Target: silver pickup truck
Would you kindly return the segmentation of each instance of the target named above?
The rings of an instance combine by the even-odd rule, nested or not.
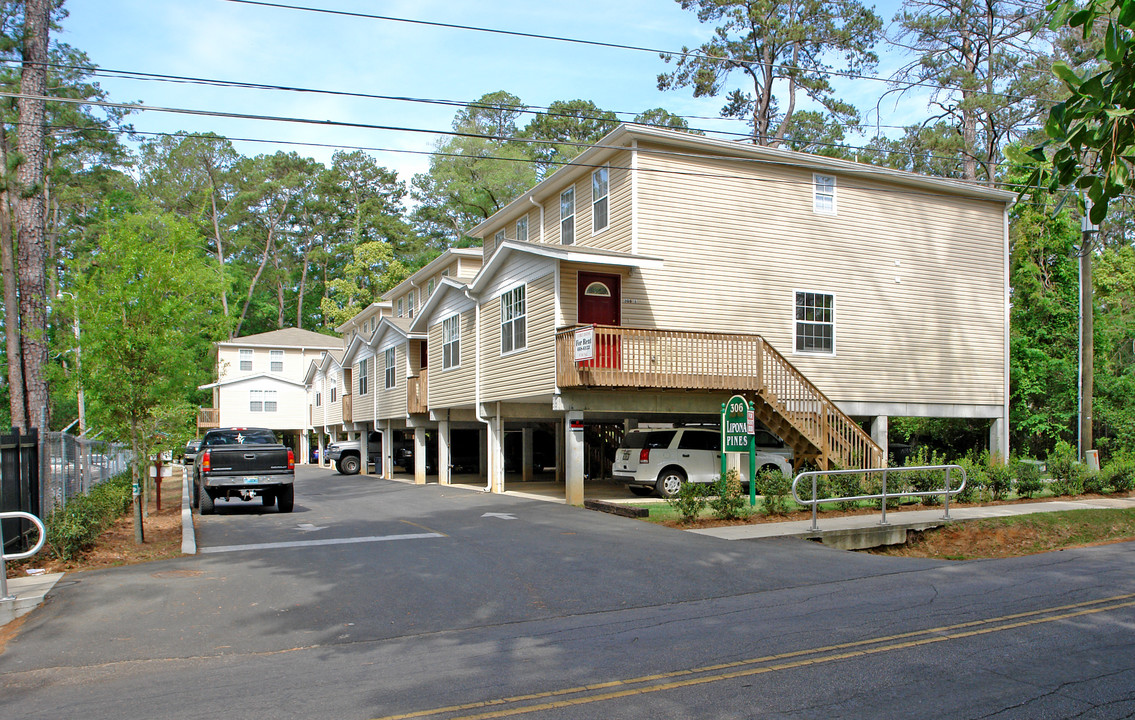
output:
[[[278,443],[273,430],[261,428],[223,428],[206,432],[194,461],[192,504],[203,516],[214,512],[214,500],[224,498],[239,498],[247,502],[258,496],[265,507],[276,505],[280,512],[292,512],[294,502],[294,456],[292,450]]]

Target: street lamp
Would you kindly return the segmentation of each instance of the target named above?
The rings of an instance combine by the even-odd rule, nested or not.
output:
[[[64,294],[70,296],[74,304],[74,319],[73,328],[76,341],[76,360],[77,370],[79,374],[78,385],[78,389],[79,437],[81,437],[86,433],[85,412],[85,401],[82,380],[81,349],[81,332],[77,297],[73,293],[66,291],[59,291],[56,296],[61,299]]]

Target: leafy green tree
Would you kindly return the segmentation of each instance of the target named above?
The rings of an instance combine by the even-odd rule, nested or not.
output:
[[[859,112],[851,105],[837,98],[830,82],[831,61],[842,57],[841,70],[854,74],[872,71],[878,60],[872,48],[881,35],[882,20],[857,0],[677,0],[683,9],[694,11],[701,23],[716,23],[713,38],[694,50],[684,47],[681,54],[662,54],[664,62],[676,61],[675,71],[658,75],[659,90],[692,87],[694,97],[714,97],[726,92],[726,103],[721,112],[724,117],[748,118],[753,125],[753,141],[762,145],[779,145],[789,128],[799,92],[805,94],[839,122],[857,121]],[[752,90],[727,89],[727,80],[735,71],[745,75]]]
[[[550,104],[546,112],[538,113],[524,128],[519,137],[540,141],[531,145],[530,151],[537,163],[537,173],[541,177],[553,172],[561,165],[568,162],[618,126],[619,122],[615,113],[598,108],[592,101],[578,99],[567,101],[556,101]]]
[[[1087,42],[1100,23],[1105,23],[1103,47],[1098,51],[1096,68],[1080,74],[1064,61],[1057,61],[1052,68],[1070,94],[1068,99],[1050,108],[1045,128],[1048,141],[1015,158],[1039,165],[1029,185],[1041,183],[1054,192],[1074,188],[1085,192],[1092,203],[1090,218],[1097,225],[1107,216],[1110,203],[1125,193],[1131,185],[1135,142],[1135,59],[1135,4],[1125,0],[1088,0],[1082,3],[1071,0],[1055,0],[1046,6],[1053,16],[1050,28],[1080,28],[1083,39]]]
[[[990,183],[995,179],[1003,145],[1020,140],[1044,109],[1041,98],[1049,88],[1047,69],[1049,60],[1036,36],[1044,27],[1032,3],[1025,0],[1002,1],[994,0],[905,0],[902,10],[895,17],[892,44],[914,55],[914,59],[896,73],[894,80],[905,90],[914,82],[921,88],[933,86],[930,102],[933,115],[921,125],[933,125],[944,120],[961,141],[963,178],[972,181],[980,179]]]
[[[1101,450],[1112,456],[1135,449],[1135,248],[1128,246],[1105,248],[1096,256],[1093,274],[1095,297],[1095,374],[1094,435]]]
[[[845,143],[845,133],[842,125],[829,119],[825,114],[814,111],[797,111],[793,115],[784,135],[785,143],[789,149],[823,156],[854,159],[854,152]]]
[[[963,179],[964,173],[962,160],[963,152],[961,136],[942,120],[930,125],[915,125],[906,127],[902,138],[894,139],[876,137],[857,156],[859,161],[937,177]]]
[[[428,171],[413,178],[413,195],[418,205],[412,217],[420,234],[431,240],[431,245],[437,249],[470,244],[465,231],[486,219],[535,184],[537,177],[528,145],[515,140],[519,132],[516,122],[526,108],[517,97],[501,90],[486,95],[457,112],[452,128],[460,135],[439,142]]]
[[[705,135],[703,131],[690,128],[686,119],[680,116],[671,113],[662,107],[647,110],[635,116],[633,122],[638,124],[647,125],[683,131],[698,135]]]
[[[109,216],[100,231],[87,269],[75,279],[74,292],[84,324],[82,377],[92,421],[114,438],[129,440],[133,453],[133,474],[136,483],[145,483],[147,459],[157,447],[170,445],[162,438],[182,435],[192,419],[197,386],[210,379],[208,358],[212,342],[227,337],[227,320],[217,305],[222,274],[200,251],[202,240],[187,220],[154,210]],[[142,541],[140,507],[135,506],[136,540]]]
[[[351,261],[344,266],[342,275],[329,282],[329,296],[322,299],[321,309],[333,328],[340,325],[356,315],[370,304],[379,300],[382,294],[402,281],[412,273],[411,269],[395,258],[389,244],[381,241],[366,241],[354,247]]]

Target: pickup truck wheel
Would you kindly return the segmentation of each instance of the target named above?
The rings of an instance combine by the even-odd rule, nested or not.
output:
[[[199,499],[200,487],[195,482],[193,488],[191,495],[191,507],[195,509],[199,507]]]
[[[272,493],[266,492],[261,495],[262,505],[265,507],[272,507],[276,501],[276,496]]]
[[[340,473],[347,475],[351,475],[358,474],[360,470],[360,461],[358,457],[352,456],[348,456],[341,458],[337,466]]]
[[[284,513],[288,513],[292,512],[294,504],[294,486],[290,485],[285,485],[278,490],[275,498],[278,506],[279,512]]]
[[[199,509],[201,515],[209,515],[214,513],[214,501],[212,497],[205,488],[200,488],[199,493]]]
[[[684,471],[679,468],[674,467],[670,467],[663,470],[660,474],[656,483],[655,490],[662,497],[668,499],[676,496],[682,484],[686,482],[687,477]]]

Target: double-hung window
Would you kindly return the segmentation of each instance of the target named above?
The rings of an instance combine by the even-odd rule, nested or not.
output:
[[[517,220],[515,228],[516,232],[516,239],[519,241],[528,241],[528,217],[525,216]]]
[[[331,375],[329,379],[330,388],[329,391],[329,402],[335,403],[337,398],[338,382],[338,375]]]
[[[315,394],[315,407],[321,407],[322,403],[322,392],[317,390]]]
[[[263,390],[250,390],[250,412],[261,412],[264,410],[263,395]]]
[[[795,292],[795,353],[834,354],[834,295],[814,292],[799,291]]]
[[[526,307],[525,286],[521,285],[501,295],[501,348],[502,354],[523,350],[526,346]]]
[[[443,350],[442,369],[454,368],[460,366],[460,314],[442,320],[442,346]]]
[[[385,388],[390,389],[395,388],[397,379],[396,370],[396,347],[391,347],[386,350],[384,354],[385,364]]]
[[[277,412],[277,391],[273,390],[265,390],[263,393],[263,407],[265,412]]]
[[[368,394],[368,360],[364,359],[358,365],[358,395],[364,395]]]
[[[568,245],[574,244],[574,221],[575,211],[574,188],[562,192],[560,199],[561,244]]]
[[[427,287],[426,299],[428,300],[432,295],[434,291],[435,287],[435,280],[431,278],[428,282]]]
[[[833,215],[837,214],[836,205],[836,179],[834,176],[814,174],[814,212],[818,214],[824,214]]]
[[[603,167],[594,171],[592,175],[593,219],[593,233],[597,233],[606,228],[608,223],[609,168]]]
[[[404,302],[403,298],[399,298],[397,302],[397,317],[403,317],[404,313]]]
[[[270,350],[270,371],[276,373],[283,372],[284,368],[284,350]]]
[[[496,251],[503,243],[506,239],[506,232],[502,229],[494,234],[493,241],[493,245],[491,249],[491,253]]]
[[[416,307],[417,301],[417,293],[416,289],[412,289],[409,294],[408,299],[408,317],[413,318]]]
[[[239,349],[239,365],[240,371],[245,372],[252,371],[253,367],[253,349]]]

